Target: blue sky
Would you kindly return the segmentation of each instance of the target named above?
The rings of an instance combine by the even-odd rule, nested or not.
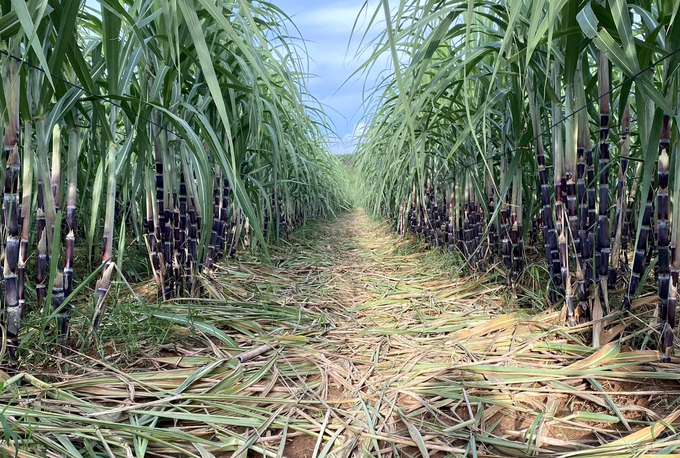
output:
[[[291,17],[305,40],[310,59],[310,73],[313,74],[308,83],[309,90],[317,99],[325,105],[325,110],[335,125],[335,131],[341,139],[332,143],[333,152],[337,154],[353,151],[352,138],[354,132],[362,128],[362,119],[364,112],[362,106],[365,76],[356,77],[345,83],[361,63],[356,57],[357,39],[348,47],[352,28],[365,0],[274,0],[274,3]],[[369,1],[369,11],[373,12],[378,3]],[[365,12],[363,12],[357,25],[362,26]],[[369,82],[374,77],[369,76]]]

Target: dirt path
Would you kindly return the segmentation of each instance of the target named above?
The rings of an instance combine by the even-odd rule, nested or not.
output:
[[[320,399],[335,401],[327,406],[323,424],[338,437],[329,449],[339,456],[421,456],[465,455],[494,455],[553,454],[594,448],[620,438],[670,414],[680,389],[675,374],[654,374],[663,380],[642,379],[643,371],[657,371],[656,352],[634,352],[612,341],[618,336],[613,331],[604,339],[609,344],[597,352],[585,344],[587,330],[564,328],[561,313],[515,309],[504,288],[490,281],[490,277],[460,277],[447,259],[436,253],[418,251],[357,211],[323,230],[318,242],[336,256],[332,265],[317,273],[323,286],[312,302],[323,299],[334,325],[308,354],[323,371]],[[310,438],[289,445],[290,456],[314,456]],[[592,455],[604,453],[599,448]]]
[[[473,447],[479,455],[559,454],[571,450],[586,450],[618,439],[649,421],[659,420],[673,411],[670,405],[680,394],[678,382],[645,380],[629,371],[657,370],[650,365],[658,360],[655,352],[622,352],[619,344],[611,343],[597,353],[584,344],[584,330],[563,328],[560,313],[515,309],[504,288],[485,278],[460,277],[439,253],[415,251],[381,225],[371,223],[363,213],[355,212],[331,226],[319,243],[332,247],[345,237],[348,241],[327,273],[324,294],[334,299],[339,307],[332,307],[336,328],[329,330],[316,350],[324,364],[327,399],[349,401],[336,408],[327,406],[328,427],[344,438],[330,448],[339,456],[348,456],[349,451],[361,452],[356,456],[441,456],[454,455],[473,456]],[[314,456],[298,447],[290,456]],[[617,336],[613,332],[604,340],[611,341]]]
[[[423,252],[358,211],[295,233],[288,244],[272,251],[275,268],[246,257],[220,266],[204,283],[211,300],[175,300],[156,308],[149,306],[137,311],[153,323],[174,323],[164,344],[151,347],[151,330],[138,336],[140,350],[131,357],[111,356],[105,361],[93,361],[73,354],[65,371],[63,360],[40,375],[48,384],[25,373],[2,391],[0,404],[9,404],[4,414],[17,434],[31,437],[21,456],[90,456],[85,450],[103,450],[110,456],[194,456],[199,458],[261,456],[297,458],[352,457],[565,456],[571,451],[583,456],[629,456],[632,452],[672,453],[676,446],[663,425],[677,423],[676,399],[680,399],[678,365],[659,365],[654,351],[632,351],[615,338],[634,319],[615,316],[607,321],[609,344],[597,351],[587,346],[587,328],[565,328],[559,311],[520,310],[491,277],[461,277],[450,258],[431,251]],[[649,300],[644,299],[634,305],[640,311]]]

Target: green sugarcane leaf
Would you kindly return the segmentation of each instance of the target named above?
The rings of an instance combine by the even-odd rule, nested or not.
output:
[[[61,234],[62,212],[60,209],[56,214],[55,224],[52,241],[50,261],[49,264],[50,266],[45,303],[43,313],[43,317],[47,317],[49,309],[52,307],[52,298],[56,276],[59,264],[61,243]],[[48,320],[44,319],[42,324],[43,326],[43,336],[45,327],[49,324]]]
[[[609,0],[610,8],[619,36],[621,43],[626,55],[627,60],[633,71],[637,73],[640,69],[634,40],[629,8],[626,0]]]
[[[92,261],[92,250],[97,229],[99,220],[100,205],[102,192],[103,192],[104,172],[104,158],[102,157],[99,164],[95,177],[92,192],[92,197],[89,230],[87,233],[88,251],[88,255],[90,266]]]
[[[586,36],[592,40],[597,36],[597,30],[599,22],[595,13],[590,5],[589,1],[583,8],[576,16],[576,19],[583,32]]]
[[[45,12],[47,5],[47,1],[38,0],[31,2],[40,5],[37,9],[37,22],[35,25],[25,1],[23,0],[11,0],[13,11],[15,12],[18,19],[25,34],[29,39],[29,43],[40,63],[46,77],[53,88],[54,84],[52,77],[45,55],[37,37],[39,25]]]
[[[416,427],[412,423],[407,421],[403,416],[402,420],[406,424],[409,434],[412,439],[416,444],[420,452],[424,458],[429,458],[430,456],[422,436]]]
[[[90,275],[77,285],[69,296],[65,298],[64,302],[57,308],[53,310],[51,314],[47,317],[47,321],[49,322],[57,318],[58,314],[86,287],[92,283],[99,275],[101,271],[106,265],[106,263],[101,263]]]
[[[193,327],[208,335],[217,338],[230,348],[238,348],[236,342],[225,333],[212,325],[203,321],[195,320],[186,315],[158,310],[149,310],[147,313],[151,316],[189,327]]]

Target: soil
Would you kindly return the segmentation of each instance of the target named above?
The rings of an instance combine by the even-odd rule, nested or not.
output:
[[[317,440],[318,439],[312,436],[305,435],[296,437],[289,441],[284,449],[283,456],[282,458],[312,458]]]

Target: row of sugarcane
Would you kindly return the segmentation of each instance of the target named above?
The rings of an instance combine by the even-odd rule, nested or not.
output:
[[[399,224],[396,229],[400,234],[404,234],[407,229],[413,234],[426,240],[431,246],[462,255],[473,271],[480,271],[492,265],[498,257],[502,261],[508,272],[507,281],[510,286],[517,287],[516,281],[524,267],[524,243],[521,237],[523,231],[521,211],[517,211],[518,205],[503,204],[497,217],[492,224],[488,224],[489,216],[494,214],[495,208],[494,194],[489,191],[486,212],[472,188],[472,181],[468,180],[462,192],[457,194],[455,182],[443,184],[437,187],[428,186],[422,206],[415,190],[408,206],[402,205],[399,214],[394,220],[405,221],[408,213],[408,227]],[[513,199],[521,198],[518,191]]]
[[[471,10],[457,8],[455,2],[445,1],[439,13],[428,14],[426,22],[419,18],[432,2],[412,0],[392,11],[377,10],[391,24],[379,37],[374,60],[394,45],[419,59],[395,64],[395,76],[382,84],[373,96],[374,106],[359,152],[359,169],[363,173],[367,208],[399,222],[408,218],[410,229],[429,238],[432,245],[440,245],[436,235],[441,230],[450,249],[459,252],[473,270],[489,269],[496,258],[503,263],[510,286],[517,287],[525,264],[524,241],[534,239],[535,220],[540,222],[550,302],[564,304],[569,325],[593,321],[593,345],[600,346],[603,315],[621,309],[627,311],[652,271],[658,299],[656,332],[663,361],[672,355],[678,275],[680,271],[680,204],[680,178],[675,175],[680,163],[671,152],[679,132],[674,120],[678,104],[680,26],[668,2],[587,2],[564,1],[551,12],[547,3],[535,8],[515,0],[499,5],[484,1]],[[443,202],[449,211],[436,216]],[[456,19],[469,25],[461,28]]]
[[[16,358],[26,311],[41,319],[42,326],[54,322],[52,336],[65,351],[73,342],[68,331],[76,296],[81,304],[86,288],[94,287],[79,335],[84,345],[96,339],[116,279],[127,282],[126,253],[135,248],[148,251],[148,270],[157,284],[159,299],[201,294],[202,274],[217,269],[219,260],[243,248],[268,256],[267,246],[307,221],[348,207],[342,166],[329,152],[325,139],[326,118],[318,107],[310,106],[301,56],[294,53],[279,55],[280,45],[289,41],[289,18],[273,5],[244,3],[240,8],[179,0],[173,13],[161,2],[144,6],[103,2],[99,9],[87,1],[53,2],[47,10],[41,2],[0,2],[0,133],[5,155],[0,178],[5,183],[0,230],[4,281],[2,285],[2,320],[10,355]],[[35,29],[22,20],[27,12]],[[96,240],[101,240],[101,251],[95,250]]]

